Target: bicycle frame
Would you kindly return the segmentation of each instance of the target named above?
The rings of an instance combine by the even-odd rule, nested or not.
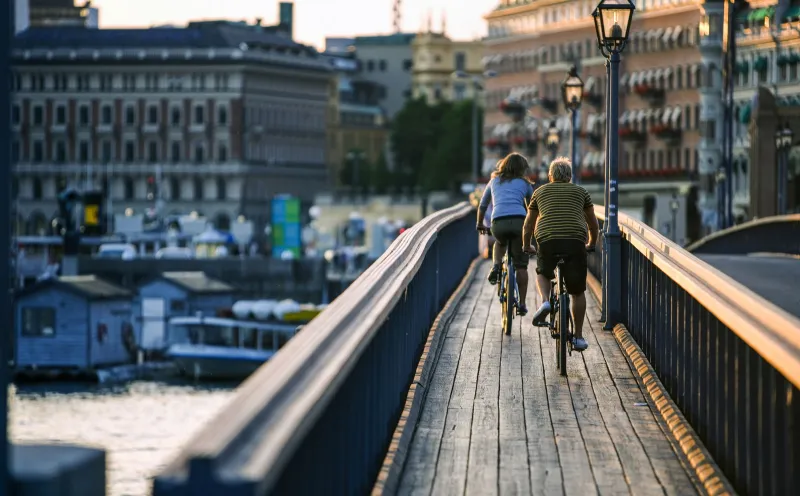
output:
[[[556,363],[562,376],[567,376],[567,370],[566,359],[568,354],[572,355],[572,340],[573,334],[572,330],[573,324],[570,309],[570,297],[567,291],[563,276],[561,269],[566,260],[560,259],[556,265],[555,274],[555,278],[556,284],[552,287],[550,301],[552,310],[550,314],[550,325],[551,335],[556,341]]]
[[[514,313],[518,310],[519,304],[519,291],[516,276],[516,269],[511,260],[508,250],[507,249],[503,262],[500,280],[498,284],[498,293],[501,305],[503,315],[502,328],[506,335],[510,335],[512,326]],[[512,286],[510,294],[508,285]]]

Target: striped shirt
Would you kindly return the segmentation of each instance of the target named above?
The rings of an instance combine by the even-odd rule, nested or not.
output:
[[[528,207],[530,211],[538,213],[538,216],[534,233],[537,243],[542,243],[550,240],[561,239],[579,240],[585,244],[588,240],[588,228],[583,209],[594,207],[589,193],[585,189],[572,183],[560,182],[551,182],[537,188]]]

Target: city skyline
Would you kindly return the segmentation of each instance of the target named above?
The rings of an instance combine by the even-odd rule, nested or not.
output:
[[[96,0],[91,4],[99,9],[100,28],[130,28],[169,24],[184,25],[189,21],[207,19],[253,20],[260,17],[265,25],[276,24],[279,0],[268,2],[261,0],[173,0],[166,2],[155,0],[138,0],[132,9],[131,3],[114,0]],[[325,37],[345,37],[393,33],[392,1],[376,2],[372,0],[340,0],[336,3],[325,0],[296,0],[294,8],[294,37],[297,41],[323,49]],[[446,20],[446,31],[453,39],[474,39],[486,35],[486,24],[482,17],[495,7],[499,0],[477,0],[467,3],[457,0],[403,0],[401,27],[402,32],[417,32],[426,27],[428,15],[432,17],[431,26],[436,31],[441,29],[443,13]],[[362,13],[356,16],[355,11]]]

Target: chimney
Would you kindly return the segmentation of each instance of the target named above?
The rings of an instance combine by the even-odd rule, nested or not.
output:
[[[288,35],[290,39],[293,39],[293,2],[279,2],[279,25],[282,30]]]
[[[262,18],[256,18],[255,21],[255,25],[257,26],[261,26],[262,24]]]

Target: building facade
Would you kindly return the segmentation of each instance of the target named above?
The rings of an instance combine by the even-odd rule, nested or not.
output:
[[[453,78],[456,71],[462,72],[470,77],[483,77],[483,64],[484,48],[482,40],[468,41],[453,41],[444,33],[444,25],[440,33],[429,31],[418,34],[412,44],[413,59],[412,96],[416,98],[424,97],[430,104],[444,100],[455,101],[474,97],[476,87],[467,79]]]
[[[793,5],[781,15],[779,36],[775,37],[775,1],[752,2],[746,11],[737,13],[737,53],[735,90],[734,161],[731,177],[720,177],[724,107],[721,99],[723,57],[722,2],[656,0],[637,3],[629,41],[620,64],[620,209],[683,242],[702,236],[717,226],[717,181],[732,181],[734,217],[740,221],[752,217],[749,195],[751,174],[749,125],[752,102],[759,85],[771,85],[784,105],[800,104],[797,72],[799,57],[797,15],[800,10]],[[489,24],[485,65],[499,74],[488,83],[485,143],[499,154],[513,147],[526,152],[537,167],[555,154],[568,154],[569,120],[561,102],[560,86],[570,66],[576,64],[587,89],[578,124],[578,158],[583,183],[599,203],[602,197],[601,181],[604,160],[605,92],[605,61],[598,51],[591,13],[597,3],[592,1],[505,1],[486,17]],[[509,96],[531,106],[530,116],[515,124],[498,108]],[[555,153],[544,146],[551,123],[561,139]],[[676,226],[672,226],[671,198],[680,200]]]
[[[386,112],[387,118],[391,120],[398,111],[402,109],[411,94],[412,70],[413,66],[412,43],[416,34],[398,33],[397,34],[355,37],[353,45],[355,48],[356,56],[362,65],[362,76],[364,80],[372,81],[379,84],[385,88],[385,94],[379,99],[378,103]]]
[[[336,39],[326,43],[326,47],[330,46],[333,51],[324,53],[332,65],[337,81],[337,91],[330,101],[335,103],[334,118],[331,122],[329,156],[331,174],[334,186],[357,186],[365,182],[355,174],[355,167],[363,169],[377,163],[385,149],[389,131],[386,113],[379,103],[386,94],[386,89],[383,85],[364,78],[364,64],[356,58],[356,51],[346,49],[353,46],[351,39],[349,45],[344,39]]]
[[[106,193],[106,215],[146,211],[162,199],[166,214],[199,213],[223,229],[241,214],[254,221],[258,233],[270,219],[270,200],[277,194],[294,194],[310,204],[316,194],[328,188],[326,115],[333,82],[331,67],[315,50],[291,41],[280,29],[222,21],[195,22],[184,28],[106,30],[66,27],[32,28],[18,35],[13,53],[12,149],[15,172],[14,189],[17,233],[45,234],[57,215],[56,195],[67,185]]]

